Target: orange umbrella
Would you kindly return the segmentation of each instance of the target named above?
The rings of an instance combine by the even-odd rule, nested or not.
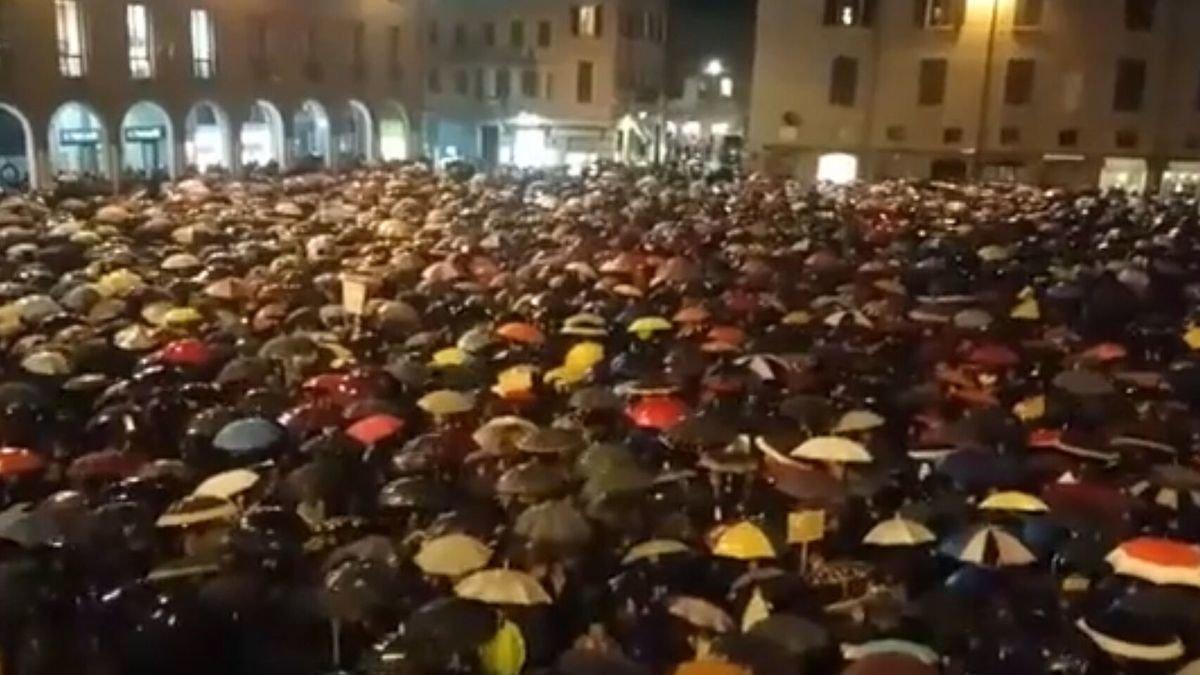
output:
[[[1110,342],[1105,342],[1096,345],[1083,352],[1080,356],[1081,359],[1096,361],[1101,363],[1119,360],[1123,358],[1127,355],[1127,351],[1125,347],[1119,344]]]
[[[40,456],[28,449],[12,447],[0,448],[0,477],[9,477],[38,471],[45,467],[45,462]]]
[[[404,428],[404,420],[392,415],[381,413],[362,418],[353,424],[346,430],[347,434],[361,443],[368,446],[395,435]]]
[[[1163,538],[1143,537],[1124,542],[1105,558],[1118,574],[1136,577],[1159,585],[1183,585],[1200,587],[1200,549],[1188,543]]]
[[[544,341],[544,336],[540,329],[532,324],[525,322],[510,322],[499,326],[496,330],[497,335],[511,342],[530,345],[541,345]]]

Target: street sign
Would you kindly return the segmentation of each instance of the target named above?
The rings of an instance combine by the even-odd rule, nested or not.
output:
[[[60,144],[65,145],[88,145],[95,144],[100,142],[100,129],[88,129],[78,128],[76,129],[61,129],[59,133]]]
[[[165,129],[163,126],[155,125],[153,126],[130,126],[124,128],[124,139],[128,142],[156,142],[165,138]]]

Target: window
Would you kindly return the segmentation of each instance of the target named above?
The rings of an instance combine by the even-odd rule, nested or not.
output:
[[[552,30],[550,21],[543,20],[538,22],[538,37],[537,35],[538,46],[542,48],[548,48],[551,46],[552,34]]]
[[[963,16],[963,0],[916,0],[915,4],[916,12],[915,18],[918,26],[925,28],[950,28],[960,24]]]
[[[251,17],[250,33],[251,37],[250,57],[251,67],[264,73],[267,67],[269,27],[267,18],[260,15]]]
[[[1139,143],[1139,135],[1137,131],[1132,129],[1123,129],[1117,131],[1115,137],[1116,146],[1121,149],[1133,149],[1138,147]]]
[[[134,79],[147,79],[152,77],[152,35],[146,5],[138,3],[131,3],[126,6],[126,17],[130,76]]]
[[[725,98],[731,98],[733,95],[733,79],[730,77],[722,77],[719,84],[720,95]]]
[[[484,76],[484,72],[482,68],[478,68],[475,70],[474,81],[474,92],[476,100],[483,100],[485,95]]]
[[[1010,126],[1001,127],[1000,134],[1000,143],[1004,146],[1010,146],[1020,144],[1020,130],[1018,127]]]
[[[494,80],[494,97],[501,100],[508,99],[511,94],[511,72],[505,68],[499,68],[495,71]]]
[[[857,59],[843,56],[838,56],[833,60],[831,70],[831,79],[829,99],[831,105],[847,107],[853,107],[856,101],[858,75],[858,64]]]
[[[496,40],[496,30],[494,22],[488,22],[483,23],[483,40],[486,47],[494,47]]]
[[[544,99],[548,101],[553,99],[554,81],[553,73],[547,73],[545,78]]]
[[[468,72],[464,69],[458,69],[455,74],[455,93],[459,95],[466,96],[469,92],[469,77]]]
[[[55,0],[58,57],[60,74],[65,77],[78,78],[86,73],[83,12],[77,0]]]
[[[944,144],[951,145],[961,143],[963,139],[964,133],[962,127],[946,127],[943,132],[943,140]]]
[[[524,22],[519,20],[513,20],[510,25],[510,45],[514,48],[524,48],[525,39]]]
[[[1146,62],[1139,59],[1123,58],[1118,60],[1113,103],[1114,110],[1118,112],[1134,112],[1141,109],[1144,95],[1146,72]]]
[[[945,97],[947,73],[947,61],[943,59],[924,59],[920,61],[918,92],[918,104],[924,106],[935,106],[942,105]]]
[[[1077,146],[1079,141],[1079,133],[1077,129],[1064,129],[1059,131],[1058,136],[1058,146],[1065,148],[1073,148]]]
[[[365,41],[365,24],[360,21],[353,24],[352,37],[352,65],[356,73],[360,73],[364,71],[366,66]]]
[[[533,69],[527,69],[522,72],[521,85],[522,95],[527,98],[537,98],[538,92],[538,84],[539,80],[537,71]]]
[[[597,38],[602,36],[602,30],[603,6],[595,4],[589,5],[576,5],[571,7],[571,20],[572,34],[576,36]]]
[[[428,43],[435,46],[439,43],[439,27],[437,21],[430,21],[428,28]]]
[[[876,0],[825,0],[823,19],[824,25],[848,27],[859,26],[871,26]]]
[[[906,128],[901,125],[891,125],[886,128],[885,135],[888,141],[893,142],[903,142],[906,138]]]
[[[431,68],[428,73],[427,80],[428,90],[432,93],[441,93],[442,89],[440,75],[438,68]]]
[[[1043,0],[1016,0],[1013,22],[1015,27],[1029,28],[1040,26],[1042,18]]]
[[[593,73],[594,67],[592,62],[586,61],[581,61],[577,63],[576,92],[576,99],[578,103],[588,104],[592,102],[593,98]]]
[[[397,25],[393,25],[389,27],[388,42],[388,54],[389,74],[393,80],[398,80],[402,79],[403,68],[401,56],[401,48],[402,40],[401,27]]]
[[[1031,100],[1035,74],[1035,62],[1031,59],[1010,59],[1007,66],[1005,82],[1004,99],[1006,104],[1017,106],[1029,104]]]
[[[1131,31],[1149,31],[1153,29],[1156,5],[1156,0],[1125,0],[1125,27]]]
[[[462,23],[457,23],[454,28],[454,44],[456,48],[464,48],[467,44],[467,35],[466,26]]]
[[[192,9],[190,15],[190,36],[191,34],[193,75],[201,79],[209,79],[215,76],[215,37],[214,28],[209,11],[205,9]]]

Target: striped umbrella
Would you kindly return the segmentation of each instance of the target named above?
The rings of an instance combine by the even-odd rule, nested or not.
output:
[[[968,531],[945,542],[939,549],[942,553],[964,562],[987,567],[999,567],[1020,566],[1033,563],[1036,559],[1033,553],[1015,536],[996,526],[981,526]]]

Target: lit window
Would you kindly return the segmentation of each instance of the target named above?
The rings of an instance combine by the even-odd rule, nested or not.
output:
[[[571,18],[573,35],[588,37],[600,37],[602,33],[602,7],[598,5],[577,5],[572,8]]]
[[[720,81],[720,93],[722,97],[729,98],[733,96],[733,80],[729,77],[723,77]]]
[[[870,26],[871,18],[874,0],[825,0],[823,23],[828,26]]]
[[[202,79],[209,79],[215,76],[215,46],[214,29],[210,13],[204,9],[192,9],[190,15],[190,22],[192,50],[193,76]]]
[[[130,76],[135,79],[149,79],[152,75],[151,46],[152,39],[147,9],[144,4],[132,3],[127,6],[126,16],[129,56]]]
[[[962,0],[925,0],[924,12],[921,21],[926,28],[945,28],[955,26],[960,21],[962,6]]]
[[[64,76],[75,78],[85,75],[84,40],[84,30],[82,9],[77,0],[55,0],[59,66],[60,73]]]

